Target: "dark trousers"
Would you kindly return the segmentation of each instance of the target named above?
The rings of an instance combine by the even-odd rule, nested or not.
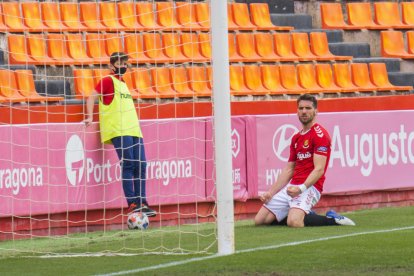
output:
[[[148,205],[146,198],[146,162],[145,151],[143,142],[143,138],[128,136],[122,136],[120,137],[116,137],[111,140],[121,162],[122,172],[122,181],[123,189],[128,205],[135,203],[140,207],[142,203]]]

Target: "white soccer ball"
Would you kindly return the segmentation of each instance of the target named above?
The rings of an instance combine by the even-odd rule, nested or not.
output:
[[[143,213],[139,212],[135,212],[133,213],[132,213],[128,216],[127,223],[129,229],[137,229],[144,230],[148,228],[149,226],[149,220],[147,215]]]

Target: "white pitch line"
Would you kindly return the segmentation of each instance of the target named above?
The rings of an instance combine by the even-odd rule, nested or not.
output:
[[[333,236],[315,239],[300,241],[268,246],[259,247],[235,251],[235,254],[274,249],[299,245],[316,242],[350,237],[364,235],[393,232],[397,231],[410,230],[414,229],[414,226],[405,227],[388,229],[372,231],[361,232],[342,235]],[[109,276],[124,275],[141,272],[152,270],[160,269],[186,264],[193,262],[201,261],[232,255],[223,255],[215,254],[215,255],[193,258],[181,261],[176,261],[158,265],[128,270],[116,272],[105,274],[99,274],[95,276]]]

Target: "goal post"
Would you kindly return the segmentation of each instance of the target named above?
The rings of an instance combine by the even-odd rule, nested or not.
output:
[[[214,118],[213,120],[215,128],[215,161],[216,179],[217,201],[217,217],[218,239],[218,253],[224,255],[234,253],[234,210],[233,195],[232,174],[231,133],[231,126],[229,70],[228,40],[227,7],[227,1],[217,0],[211,0],[211,12],[212,54],[213,82],[213,96]]]

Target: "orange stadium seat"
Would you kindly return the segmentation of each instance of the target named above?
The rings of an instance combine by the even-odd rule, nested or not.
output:
[[[108,64],[109,62],[109,57],[106,51],[106,43],[104,34],[92,33],[87,33],[85,37],[85,39],[87,47],[87,55],[90,56],[95,64]]]
[[[124,29],[122,24],[121,26],[118,16],[117,7],[117,6],[116,2],[100,2],[99,5],[99,13],[100,17],[99,17],[101,21],[104,26],[108,27],[108,30],[115,31],[119,31]]]
[[[318,85],[314,66],[313,64],[298,64],[296,67],[298,78],[298,82],[300,86],[307,90],[308,93],[331,92],[333,92],[328,90],[328,91],[323,89]]]
[[[76,69],[74,70],[73,71],[74,83],[75,97],[78,99],[83,99],[89,97],[95,89],[94,83],[93,70],[91,69]]]
[[[44,38],[46,38],[47,44],[48,56],[56,60],[56,64],[63,65],[69,65],[82,64],[82,62],[73,59],[68,55],[66,41],[65,36],[62,34],[49,34]]]
[[[405,29],[412,28],[412,26],[405,25],[401,20],[401,16],[400,18],[398,3],[390,2],[382,2],[378,3],[374,3],[375,15],[375,22],[379,25],[389,28],[401,29]]]
[[[351,74],[350,68],[348,63],[335,63],[334,65],[333,63],[334,80],[336,85],[341,88],[341,92],[355,92],[359,90],[359,88],[353,84]]]
[[[273,45],[273,38],[271,33],[266,32],[264,33],[258,33],[254,34],[255,46],[257,52],[260,57],[260,61],[276,61],[280,60],[280,58],[277,54],[276,56]]]
[[[239,27],[235,22],[232,8],[230,3],[228,3],[227,10],[227,11],[228,29],[232,31],[238,30],[239,28]]]
[[[111,70],[108,68],[104,69],[94,69],[92,70],[93,80],[93,87],[95,88],[101,80],[105,77],[110,75],[111,74]]]
[[[2,8],[4,23],[9,29],[7,30],[10,32],[22,32],[27,30],[27,26],[26,28],[23,23],[22,18],[19,7],[19,2],[15,1],[17,2],[2,2]]]
[[[280,57],[280,61],[298,61],[299,57],[293,52],[292,47],[291,37],[290,33],[274,33],[273,35],[274,47],[275,53]]]
[[[229,54],[229,58],[230,62],[239,62],[244,61],[244,58],[240,56],[237,50],[236,43],[235,34],[233,33],[228,33],[228,42]]]
[[[28,48],[28,52],[31,58],[37,62],[39,64],[45,64],[52,65],[57,64],[59,63],[55,60],[49,57],[47,52],[46,43],[45,37],[41,34],[31,34],[27,36],[26,35],[26,39]]]
[[[133,72],[130,68],[123,76],[122,79],[125,83],[126,84],[133,99],[138,99],[139,97],[139,95],[135,87],[135,82]],[[100,69],[103,70],[107,70],[105,69]]]
[[[187,75],[187,71],[185,67],[173,67],[169,69],[173,88],[176,92],[177,97],[192,97],[194,96],[194,92],[190,89],[189,84],[188,76]]]
[[[213,79],[212,70],[211,66],[206,66],[206,67],[208,82],[207,84],[210,89],[214,88],[213,87]]]
[[[200,45],[200,51],[201,55],[209,60],[212,56],[212,51],[210,38],[210,34],[201,32],[202,33],[199,33],[198,37]]]
[[[9,63],[14,64],[36,64],[36,61],[33,60],[28,53],[28,52],[25,35],[18,35],[14,34],[14,35],[9,34],[7,37],[8,49],[9,59]]]
[[[361,29],[384,29],[384,27],[379,25],[374,22],[371,11],[371,5],[372,4],[368,3],[356,2],[358,3],[347,3],[347,7],[348,19],[350,25],[357,27]]]
[[[329,60],[332,58],[326,57],[319,57],[312,53],[310,46],[309,38],[307,33],[293,33],[291,34],[292,38],[292,46],[294,54],[298,56],[300,60],[304,61],[315,60]]]
[[[244,61],[249,62],[257,62],[261,60],[261,56],[258,55],[256,51],[256,47],[254,39],[254,34],[250,33],[239,33],[237,34],[236,35],[236,39],[237,51],[240,56],[244,58]]]
[[[268,90],[270,94],[283,94],[287,92],[287,91],[281,84],[279,66],[277,65],[263,65],[259,68],[261,69],[262,81],[264,87]]]
[[[257,65],[244,65],[243,68],[244,77],[246,85],[247,88],[251,90],[251,95],[264,95],[269,94],[269,92],[267,88],[263,86],[262,81],[261,70],[259,66]]]
[[[78,34],[68,33],[66,36],[66,44],[67,52],[68,56],[77,62],[81,63],[82,64],[89,64],[93,63],[93,59],[87,55],[84,40],[82,37],[82,34]]]
[[[190,59],[183,55],[182,51],[181,50],[181,46],[180,35],[177,33],[166,33],[168,32],[164,33],[163,32],[162,39],[165,55],[169,58],[170,58],[172,62],[181,62],[190,61],[188,60]]]
[[[323,58],[327,58],[333,60],[351,60],[353,56],[337,56],[332,54],[329,49],[327,36],[325,32],[311,32],[310,35],[310,46],[313,54],[314,54],[318,57]]]
[[[331,64],[327,63],[322,63],[320,64],[316,64],[315,67],[316,79],[318,84],[323,90],[324,91],[341,92],[341,88],[335,84],[332,69]]]
[[[322,25],[323,29],[359,29],[360,27],[350,25],[345,22],[343,17],[342,8],[340,3],[321,3],[320,6]]]
[[[275,26],[271,21],[270,16],[269,7],[267,3],[251,3],[250,6],[250,10],[252,22],[257,28],[259,30],[292,30],[295,28],[288,26]]]
[[[195,5],[196,18],[199,25],[204,29],[209,30],[210,28],[210,14],[209,7],[208,3],[193,3],[194,7]]]
[[[403,2],[401,3],[402,13],[402,20],[404,24],[409,25],[412,27],[414,27],[414,2]]]
[[[118,16],[120,23],[123,27],[122,26],[123,30],[128,31],[134,31],[141,30],[144,28],[138,23],[135,9],[135,2],[118,2]]]
[[[406,59],[413,59],[414,55],[407,52],[405,48],[405,44],[403,34],[401,31],[382,31],[381,34],[381,52],[382,56],[387,57],[394,57]]]
[[[0,96],[4,97],[7,101],[14,102],[22,102],[30,100],[19,93],[15,76],[14,71],[4,69],[0,69]]]
[[[209,87],[209,80],[208,75],[204,66],[193,66],[187,68],[187,72],[190,86],[191,89],[197,97],[210,97],[212,94],[211,87]]]
[[[164,54],[162,50],[162,46],[160,34],[156,33],[144,33],[143,36],[144,52],[148,57],[151,61],[151,63],[163,63],[170,62],[170,59],[166,56]]]
[[[370,72],[370,79],[373,84],[378,87],[379,90],[411,90],[414,88],[411,86],[396,86],[390,83],[388,76],[388,74],[385,63],[371,63],[369,64]]]
[[[176,96],[176,92],[174,90],[172,86],[172,85],[168,67],[154,67],[150,69],[152,81],[154,88],[158,93],[160,98],[173,98]]]
[[[298,94],[307,92],[307,90],[306,90],[299,85],[298,80],[297,74],[296,70],[295,65],[289,65],[280,65],[280,72],[281,82],[282,86],[288,90],[287,93],[292,94]]]
[[[157,18],[158,24],[163,27],[164,30],[175,29],[181,29],[180,25],[177,21],[174,11],[175,11],[174,6],[174,2],[156,2],[156,6]]]
[[[24,24],[29,28],[27,29],[31,32],[38,32],[47,31],[48,27],[43,24],[42,19],[40,12],[40,2],[23,2],[22,4],[21,2],[21,7],[23,18]]]
[[[41,5],[42,18],[44,25],[48,26],[48,31],[54,32],[58,32],[69,31],[69,29],[67,26],[63,25],[61,19],[59,11],[59,3],[55,2],[43,2],[39,5]]]
[[[62,24],[66,26],[69,30],[74,31],[82,31],[86,30],[86,26],[84,26],[81,22],[79,15],[79,7],[78,3],[68,2],[60,2],[60,8]]]
[[[193,31],[202,30],[206,31],[209,29],[203,26],[202,26],[197,22],[195,6],[194,4],[187,2],[175,2],[176,6],[176,8],[177,20],[180,26],[180,29],[185,30]]]
[[[152,85],[151,80],[149,73],[149,69],[145,68],[137,68],[132,71],[133,76],[132,78],[134,85],[135,89],[139,96],[139,98],[146,99],[150,98],[151,99],[158,98],[159,96],[157,92],[154,89]]]
[[[182,51],[185,56],[192,62],[208,62],[207,58],[202,55],[200,51],[200,43],[198,39],[198,37],[196,33],[182,33],[181,35]]]
[[[256,30],[257,26],[253,24],[250,20],[250,16],[248,6],[246,3],[230,3],[228,7],[232,9],[232,12],[234,23],[239,27],[236,29],[241,30]]]
[[[40,101],[38,102],[45,101],[49,102],[56,101],[60,101],[64,99],[63,97],[47,97],[39,95],[35,88],[34,80],[32,71],[30,70],[16,70],[15,73],[14,71],[17,84],[17,88],[18,88],[20,94],[25,97],[30,101]]]
[[[407,49],[408,53],[413,54],[414,54],[414,31],[408,31],[406,32],[407,40]]]
[[[150,60],[144,53],[144,49],[143,42],[141,34],[130,33],[126,33],[124,37],[124,46],[125,50],[129,57],[129,62],[134,64],[137,63],[147,63],[151,62],[151,58]]]
[[[109,30],[109,28],[105,26],[100,22],[99,11],[99,7],[98,2],[81,2],[79,3],[80,11],[80,17],[81,23],[87,27],[87,31],[91,32],[98,31],[105,31]]]
[[[370,77],[370,76],[367,63],[353,63],[355,64],[351,64],[352,80],[354,84],[358,87],[359,91],[375,91],[379,89],[371,82]]]
[[[246,85],[244,77],[243,68],[243,66],[237,65],[230,65],[229,69],[230,81],[230,91],[231,95],[239,96],[250,95],[251,95],[253,91],[249,89]]]
[[[0,32],[5,32],[9,30],[9,29],[6,25],[4,21],[3,14],[4,14],[3,9],[1,3],[0,6]]]
[[[108,56],[115,52],[124,52],[123,46],[122,39],[121,35],[118,33],[106,33],[104,37],[105,42],[106,46],[106,52]]]
[[[153,8],[153,4],[150,2],[137,2],[136,5],[136,13],[138,20],[139,24],[143,26],[143,29],[147,31],[154,30],[158,30],[164,28],[158,24],[155,18],[155,13]]]

